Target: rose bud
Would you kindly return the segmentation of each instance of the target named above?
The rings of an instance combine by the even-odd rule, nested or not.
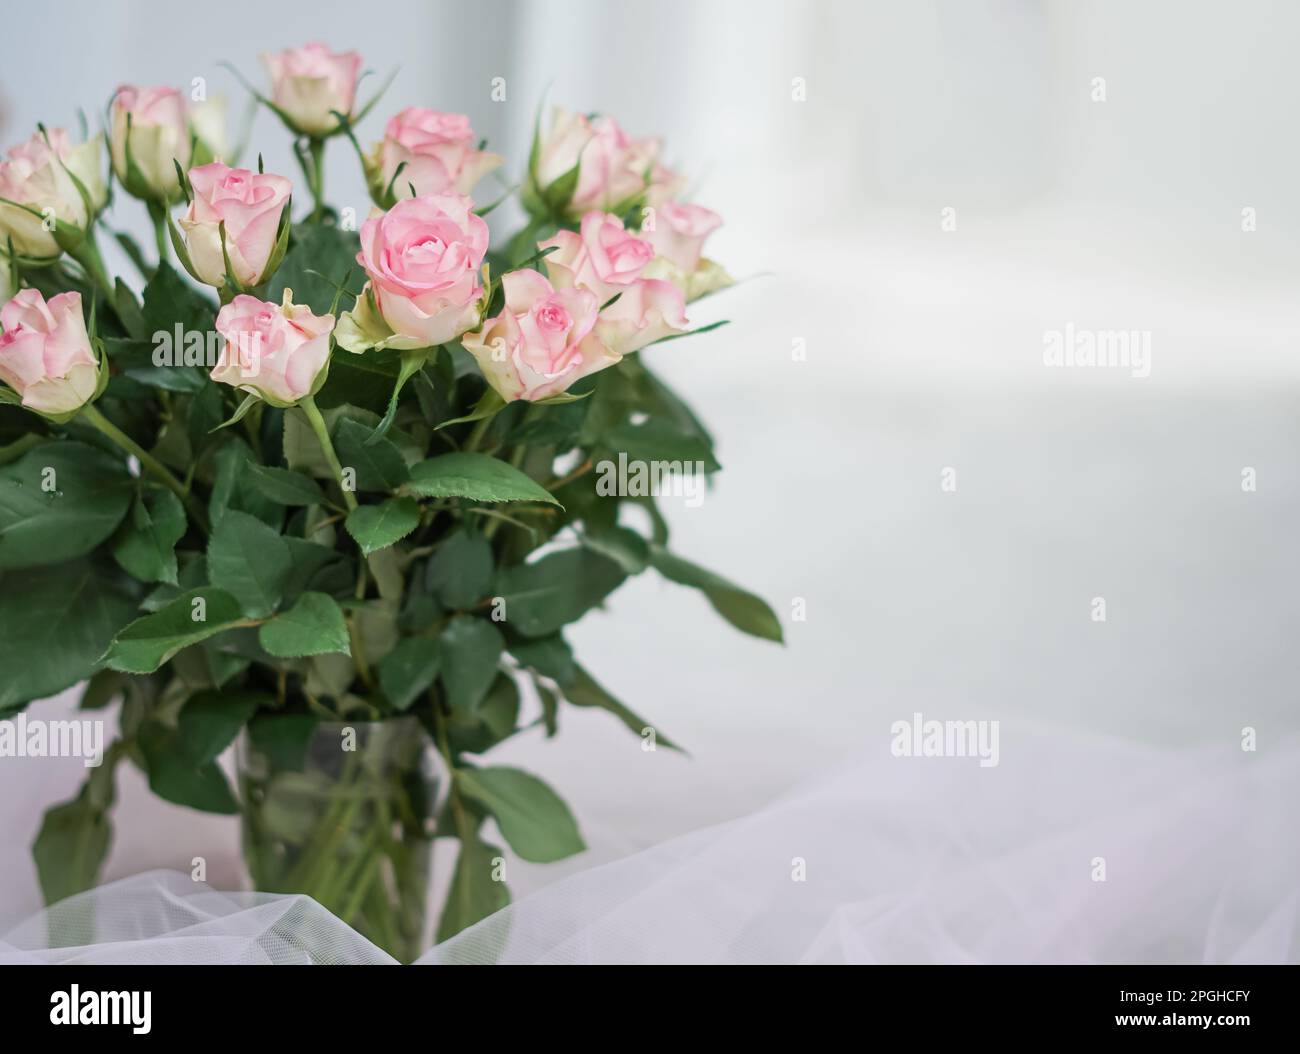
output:
[[[620,356],[635,351],[659,339],[683,331],[687,324],[684,294],[673,282],[645,276],[655,252],[648,241],[625,230],[617,216],[592,212],[583,217],[580,233],[561,231],[550,241],[540,243],[539,249],[556,248],[543,259],[551,281],[557,289],[584,288],[593,291],[602,307],[595,331],[613,354]]]
[[[351,116],[362,60],[357,52],[334,53],[323,43],[311,43],[305,46],[262,55],[272,81],[272,101],[292,131],[306,136],[323,137],[341,130],[334,112]]]
[[[113,167],[118,179],[130,194],[142,200],[168,202],[176,200],[180,193],[176,164],[185,169],[190,164],[191,141],[184,100],[178,90],[165,87],[143,89],[125,85],[117,91],[111,106],[111,148]]]
[[[184,234],[192,274],[197,280],[218,288],[225,286],[227,255],[232,274],[241,287],[259,286],[270,277],[269,267],[279,239],[283,215],[292,190],[292,183],[285,177],[230,168],[219,161],[190,170],[188,175],[193,197],[178,225]],[[225,228],[224,255],[221,232],[222,222]]]
[[[101,137],[96,136],[79,145],[72,146],[64,129],[50,129],[11,149],[0,165],[0,217],[0,246],[7,250],[7,240],[11,238],[15,253],[31,258],[47,259],[59,256],[61,247],[55,230],[46,230],[48,218],[83,232],[107,202],[107,188],[100,160]]]
[[[720,265],[702,256],[703,245],[708,236],[723,223],[718,213],[697,205],[666,202],[652,210],[648,210],[642,225],[642,235],[653,245],[658,257],[647,269],[647,276],[665,278],[682,289],[688,302],[708,293],[732,284],[731,278]]]
[[[375,347],[408,349],[429,348],[449,342],[480,323],[484,305],[480,271],[488,246],[489,232],[484,220],[473,213],[473,203],[469,197],[447,194],[399,200],[388,213],[376,213],[362,226],[358,259],[370,281],[353,311],[340,321],[339,344],[356,353]]]
[[[385,136],[366,161],[372,196],[381,207],[390,207],[396,200],[410,196],[412,186],[417,197],[444,193],[469,194],[482,176],[504,163],[502,156],[475,149],[475,135],[467,117],[411,106],[391,118],[386,126]]]
[[[194,144],[194,153],[190,163],[198,166],[225,159],[229,149],[227,130],[226,100],[219,95],[200,102],[192,102],[187,109],[187,117]]]
[[[29,287],[17,293],[0,311],[0,379],[17,393],[24,407],[52,418],[67,419],[98,395],[101,377],[100,361],[92,347],[83,317],[81,295],[76,292],[64,292],[53,297],[47,302],[38,290]]]
[[[645,196],[649,175],[655,171],[660,145],[656,138],[632,139],[625,134],[614,119],[607,117],[589,118],[584,115],[570,113],[556,107],[550,133],[535,146],[537,163],[530,173],[531,184],[524,199],[535,211],[539,200],[547,210],[558,215],[575,218],[592,209],[622,213]],[[577,177],[571,192],[567,192],[565,178],[577,165]]]
[[[330,335],[335,321],[332,315],[317,316],[306,306],[292,304],[292,291],[286,289],[280,306],[248,295],[237,295],[218,312],[215,327],[226,343],[220,360],[211,373],[211,379],[258,396],[272,405],[285,407],[316,393],[325,382],[330,352]]]
[[[517,400],[538,401],[565,391],[580,378],[617,363],[621,356],[611,353],[594,333],[599,303],[595,294],[585,289],[556,290],[539,272],[527,269],[506,273],[501,281],[506,302],[501,313],[486,322],[480,330],[462,337],[463,347],[473,355],[492,388],[507,402]]]

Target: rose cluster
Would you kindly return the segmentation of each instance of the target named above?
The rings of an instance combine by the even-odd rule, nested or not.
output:
[[[278,304],[265,299],[266,288],[290,245],[294,185],[286,176],[227,164],[223,107],[217,102],[192,103],[173,88],[123,86],[112,96],[107,130],[109,173],[102,160],[104,133],[75,143],[63,129],[43,129],[0,161],[0,300],[0,379],[12,391],[4,397],[55,419],[66,419],[102,392],[108,366],[79,292],[65,292],[47,301],[26,276],[69,255],[108,305],[117,302],[95,243],[94,228],[114,182],[147,206],[157,228],[160,254],[170,250],[193,279],[216,289],[222,303],[215,325],[229,350],[210,376],[276,406],[292,406],[322,386],[335,347],[358,356],[384,349],[429,353],[459,342],[503,401],[554,399],[582,379],[651,344],[687,331],[687,303],[731,282],[724,270],[702,254],[705,241],[721,222],[717,213],[680,199],[682,178],[664,164],[658,139],[629,137],[613,119],[556,111],[534,143],[521,197],[531,219],[521,238],[489,264],[490,231],[473,193],[505,160],[483,148],[466,116],[410,106],[388,119],[382,140],[360,158],[375,207],[360,228],[357,260],[365,285],[337,317],[294,304],[290,288]],[[361,57],[313,44],[263,56],[271,87],[258,97],[293,133],[316,223],[332,222],[324,204],[321,160],[326,140],[347,135],[370,108],[357,103]]]

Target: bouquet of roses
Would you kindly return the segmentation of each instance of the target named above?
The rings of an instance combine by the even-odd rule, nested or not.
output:
[[[674,554],[656,498],[718,470],[710,434],[638,352],[692,333],[687,305],[731,281],[701,250],[720,217],[680,198],[681,178],[662,163],[657,140],[629,138],[611,118],[557,112],[536,131],[520,192],[528,224],[499,248],[491,246],[485,207],[470,196],[504,161],[484,148],[464,116],[411,107],[392,117],[373,152],[361,149],[355,128],[379,98],[357,105],[360,57],[312,45],[265,57],[271,88],[253,95],[289,129],[311,203],[297,222],[289,177],[228,165],[220,109],[166,88],[119,88],[102,134],[80,138],[43,126],[0,164],[0,717],[84,681],[83,709],[120,702],[119,730],[76,797],[48,811],[33,853],[49,901],[92,886],[108,849],[116,764],[135,763],[161,798],[200,810],[241,814],[246,863],[257,889],[305,892],[404,959],[420,951],[432,840],[458,839],[459,853],[437,933],[446,938],[507,902],[502,851],[485,839],[486,820],[522,860],[554,861],[584,848],[576,823],[561,799],[533,774],[480,760],[494,745],[533,725],[555,735],[564,705],[603,708],[641,737],[644,750],[674,745],[605,689],[575,658],[562,631],[647,568],[698,591],[739,630],[780,641],[780,624],[760,598]],[[137,274],[110,276],[99,249],[113,185],[145,205],[157,235],[156,259],[124,233],[112,233]],[[358,153],[375,206],[367,219],[326,202],[322,158],[331,139]],[[216,759],[237,740],[238,787],[232,788]]]

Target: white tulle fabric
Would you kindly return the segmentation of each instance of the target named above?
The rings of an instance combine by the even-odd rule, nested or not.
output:
[[[885,748],[825,775],[748,818],[713,827],[557,882],[425,953],[425,963],[1296,962],[1300,957],[1300,823],[1300,742],[1247,753],[1234,747],[1168,750],[1004,726],[998,767],[982,768],[972,758],[894,758]],[[306,897],[214,891],[177,872],[150,872],[71,898],[30,919],[0,940],[0,961],[78,963],[388,963],[392,959]]]

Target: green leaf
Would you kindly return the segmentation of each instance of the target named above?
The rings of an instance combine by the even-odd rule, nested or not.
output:
[[[398,449],[389,439],[382,437],[372,441],[373,430],[355,420],[345,417],[338,422],[333,437],[340,462],[344,469],[353,468],[356,474],[356,490],[361,491],[393,491],[407,481],[410,473]]]
[[[441,677],[450,707],[455,711],[466,714],[471,713],[480,703],[496,676],[499,659],[504,647],[504,641],[500,632],[491,622],[462,614],[453,618],[443,630],[440,637],[442,656]]]
[[[649,563],[649,544],[637,532],[625,527],[612,527],[612,528],[588,531],[583,539],[584,544],[618,563],[628,575],[638,574],[645,570]]]
[[[114,777],[115,762],[110,761],[92,771],[75,798],[48,809],[32,848],[32,852],[44,898],[47,905],[94,887],[111,843],[112,829],[109,814],[115,798]],[[51,941],[59,941],[61,936],[51,933]]]
[[[518,856],[529,862],[544,863],[558,861],[586,849],[573,817],[565,803],[542,781],[520,769],[498,766],[480,769],[456,768],[454,777],[461,791],[492,814],[506,841]]]
[[[243,726],[249,721],[260,706],[273,704],[275,697],[263,693],[207,691],[196,694],[186,701],[179,714],[177,725],[178,737],[185,755],[197,765],[215,760],[230,744]]]
[[[316,592],[303,593],[291,609],[278,615],[259,628],[259,640],[262,647],[271,655],[282,658],[298,658],[332,652],[350,654],[349,636],[343,613],[337,602],[332,597]]]
[[[671,421],[661,418],[651,418],[638,424],[624,423],[604,433],[602,437],[604,443],[615,453],[624,452],[630,461],[655,462],[677,462],[685,466],[689,463],[693,469],[696,462],[701,463],[706,474],[717,471],[720,467],[709,444],[698,435],[683,431]]]
[[[249,513],[228,510],[214,526],[208,549],[208,571],[211,584],[227,592],[238,600],[245,614],[254,618],[267,617],[279,606],[292,563],[289,548],[280,533]]]
[[[410,637],[402,640],[378,663],[378,673],[381,687],[390,704],[397,710],[406,710],[430,687],[437,676],[441,665],[441,652],[437,640],[421,637]]]
[[[455,753],[483,754],[517,732],[520,707],[520,695],[514,677],[499,672],[484,698],[472,712],[453,711],[447,723],[450,746]]]
[[[199,642],[242,622],[242,614],[239,603],[232,595],[214,587],[204,586],[182,594],[155,613],[140,618],[124,628],[111,643],[102,661],[108,667],[125,673],[146,674],[154,671],[183,648]]]
[[[459,529],[446,536],[438,546],[428,564],[426,584],[448,610],[463,610],[471,607],[491,590],[494,564],[491,544],[478,532],[468,529]]]
[[[529,477],[506,462],[486,454],[471,452],[460,452],[440,456],[416,464],[411,470],[407,490],[416,496],[428,498],[461,497],[482,502],[536,501],[560,504],[552,495]]]
[[[110,580],[88,561],[77,561],[54,567],[0,573],[0,713],[30,701],[51,696],[90,676],[113,638],[135,615],[138,603],[118,582]]]
[[[519,632],[530,637],[545,636],[576,620],[601,602],[625,580],[625,573],[618,563],[588,548],[576,548],[552,553],[533,563],[498,569],[496,580],[496,594],[504,598],[506,621]]]
[[[0,570],[60,563],[88,553],[111,535],[123,519],[131,503],[134,485],[122,462],[99,448],[72,441],[42,443],[11,463],[0,468]]]
[[[510,895],[506,884],[496,878],[497,870],[495,861],[504,856],[499,848],[484,841],[476,835],[466,840],[462,839],[451,883],[439,922],[437,941],[443,942],[509,904]]]
[[[232,815],[238,811],[238,804],[221,769],[214,760],[198,761],[189,752],[181,732],[152,720],[142,725],[136,738],[145,763],[150,789],[165,800],[202,811]]]
[[[146,583],[163,582],[173,585],[177,584],[177,562],[174,549],[187,530],[186,512],[178,498],[170,490],[157,490],[136,498],[131,512],[114,540],[112,553],[119,565],[136,579]]]
[[[717,612],[739,630],[758,637],[783,643],[782,627],[774,612],[762,599],[719,576],[670,553],[658,546],[651,546],[651,565],[668,580],[702,591]]]
[[[539,638],[535,640],[517,641],[509,645],[509,650],[522,666],[554,681],[562,687],[570,684],[576,673],[576,668],[571,650],[561,635],[557,634],[552,636]]]
[[[358,234],[336,226],[302,223],[291,229],[292,245],[267,287],[266,300],[279,304],[286,288],[292,289],[294,304],[307,304],[317,316],[329,313],[336,294],[336,286],[319,275],[325,275],[335,283],[343,282],[350,272],[357,271],[356,256],[360,249]]]
[[[249,739],[254,750],[265,756],[272,771],[303,771],[310,742],[319,720],[311,714],[286,714],[262,712],[254,716],[248,723]]]
[[[415,499],[405,497],[391,499],[379,505],[361,505],[349,514],[345,522],[346,529],[358,543],[366,556],[396,543],[414,530],[420,519],[420,508]]]
[[[571,705],[603,709],[613,714],[638,736],[643,736],[647,728],[654,728],[655,742],[671,749],[679,751],[683,749],[610,694],[581,667],[575,665],[572,679],[561,687],[565,698]]]
[[[317,483],[308,476],[291,470],[253,464],[249,464],[250,479],[256,488],[268,498],[278,504],[288,506],[331,505],[330,501]]]

